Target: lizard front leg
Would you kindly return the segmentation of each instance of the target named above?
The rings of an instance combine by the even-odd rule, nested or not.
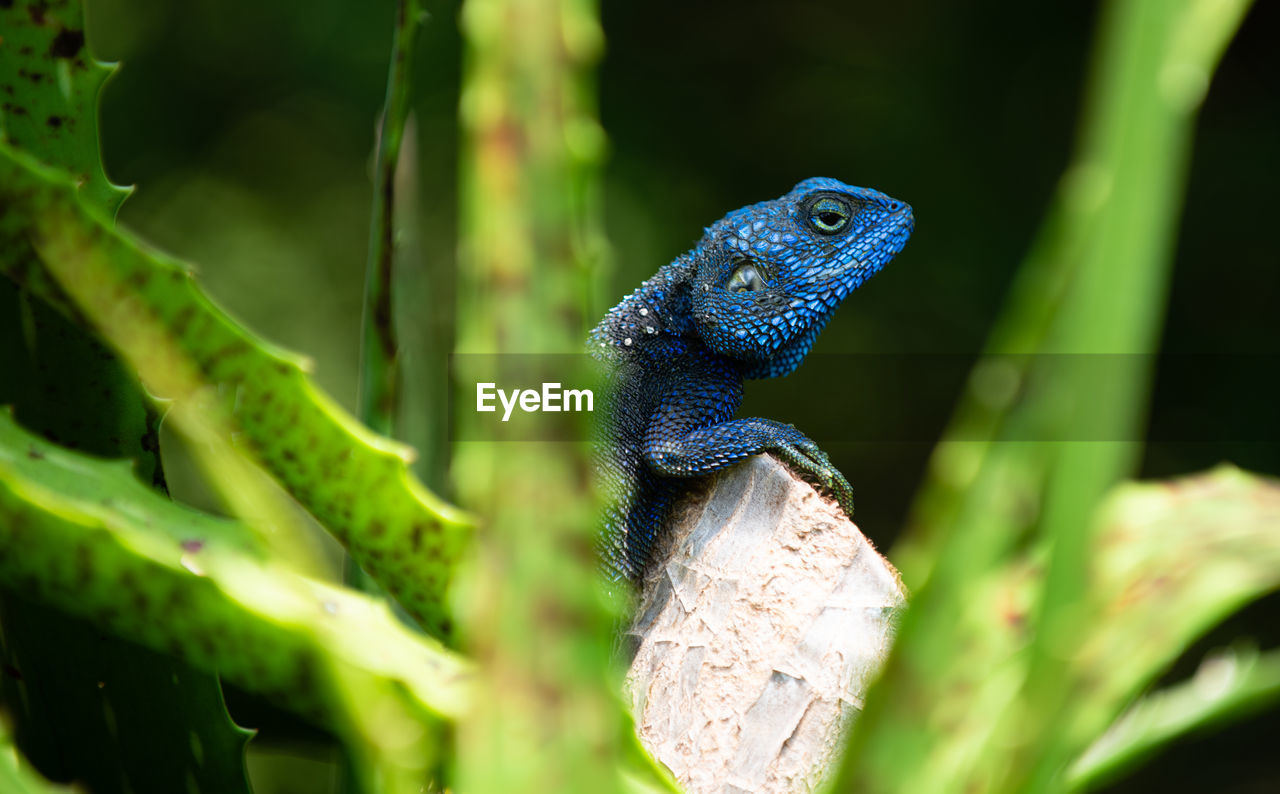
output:
[[[689,402],[668,401],[654,417],[647,431],[644,448],[644,460],[655,472],[666,477],[685,477],[711,473],[749,456],[771,451],[806,478],[830,492],[847,515],[852,515],[853,507],[852,491],[846,479],[831,463],[827,455],[811,440],[792,425],[761,418],[750,418],[716,422],[708,425]]]

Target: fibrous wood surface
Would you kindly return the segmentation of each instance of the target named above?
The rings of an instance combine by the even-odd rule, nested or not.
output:
[[[845,729],[861,707],[864,692],[886,654],[905,595],[896,572],[840,510],[770,456],[757,456],[720,474],[678,509],[668,543],[644,582],[630,639],[637,649],[627,678],[641,740],[689,792],[807,792],[815,789],[840,748]]]

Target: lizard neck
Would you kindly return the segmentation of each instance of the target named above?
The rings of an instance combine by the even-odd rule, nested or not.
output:
[[[598,358],[620,361],[651,356],[660,352],[670,355],[673,346],[683,348],[694,334],[691,312],[691,286],[693,267],[690,256],[686,254],[658,270],[655,274],[608,312],[591,334],[589,342],[590,352]]]

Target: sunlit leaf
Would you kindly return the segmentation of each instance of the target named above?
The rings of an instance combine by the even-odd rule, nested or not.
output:
[[[1146,695],[1127,710],[1071,767],[1069,782],[1074,790],[1089,789],[1136,765],[1181,736],[1273,706],[1280,698],[1280,651],[1261,654],[1253,649],[1232,649],[1207,657],[1191,680]]]
[[[1089,596],[1080,613],[1080,627],[1074,635],[1060,636],[1062,658],[1070,674],[1061,683],[1072,708],[1054,728],[1061,742],[1078,752],[1104,730],[1134,696],[1185,650],[1192,641],[1244,604],[1280,587],[1280,485],[1225,466],[1205,475],[1165,483],[1124,485],[1108,500],[1099,518],[1087,576]]]
[[[200,290],[187,267],[147,248],[124,233],[110,228],[77,201],[66,181],[0,145],[0,202],[9,208],[0,218],[0,241],[32,239],[47,269],[155,394],[179,402],[188,399],[193,422],[208,414],[215,404],[225,411],[243,449],[252,455],[347,547],[355,559],[425,626],[442,633],[448,623],[444,599],[469,533],[469,519],[428,492],[408,471],[408,449],[368,432],[311,382],[299,359],[262,341],[231,319]],[[0,273],[11,266],[0,254]]]
[[[470,697],[469,667],[434,641],[402,626],[380,600],[301,576],[254,550],[253,533],[229,520],[208,517],[163,498],[135,481],[124,464],[99,461],[60,449],[22,430],[6,416],[0,416],[0,586],[98,625],[127,639],[174,655],[252,691],[258,692],[346,737],[358,759],[399,781],[390,791],[418,791],[432,758],[438,720],[462,714]]]

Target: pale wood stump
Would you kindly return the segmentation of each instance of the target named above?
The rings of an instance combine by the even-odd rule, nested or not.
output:
[[[846,729],[861,708],[865,692],[886,654],[906,595],[896,572],[840,510],[770,456],[757,456],[716,476],[705,488],[679,506],[669,541],[643,584],[639,609],[628,637],[637,648],[627,680],[641,740],[690,793],[807,792],[815,790],[838,757]]]

